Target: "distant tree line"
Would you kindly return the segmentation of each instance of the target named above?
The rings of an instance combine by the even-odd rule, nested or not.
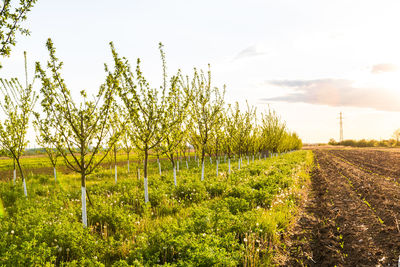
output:
[[[354,140],[350,139],[337,142],[333,139],[331,139],[328,144],[331,145],[340,146],[361,147],[392,147],[399,146],[400,144],[400,143],[395,140],[396,139],[380,140],[381,141],[375,140],[368,140],[364,139],[358,140]]]

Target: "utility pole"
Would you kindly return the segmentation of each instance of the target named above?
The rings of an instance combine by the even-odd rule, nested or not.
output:
[[[343,121],[342,112],[340,112],[340,142],[344,141],[343,140]]]

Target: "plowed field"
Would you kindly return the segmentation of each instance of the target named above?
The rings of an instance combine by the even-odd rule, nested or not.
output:
[[[396,152],[360,149],[345,149],[341,150],[329,149],[314,149],[316,167],[313,169],[312,177],[311,192],[300,215],[298,222],[288,241],[288,251],[290,256],[285,265],[295,266],[299,265],[320,266],[397,266],[399,260],[400,250],[400,187],[399,183],[400,173],[400,153]]]

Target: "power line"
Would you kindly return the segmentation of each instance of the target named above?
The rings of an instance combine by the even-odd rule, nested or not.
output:
[[[342,112],[340,112],[340,142],[344,141],[343,140],[343,121]]]

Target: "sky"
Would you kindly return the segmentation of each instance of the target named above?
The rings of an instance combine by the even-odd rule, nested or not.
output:
[[[39,0],[24,24],[31,32],[31,36],[17,36],[17,42],[9,58],[1,59],[0,78],[24,77],[23,51],[27,51],[30,80],[34,75],[34,64],[37,60],[44,65],[49,57],[45,45],[47,38],[52,38],[58,58],[64,62],[63,76],[68,87],[76,95],[83,89],[94,94],[105,80],[104,63],[112,64],[109,42],[113,41],[119,54],[128,58],[133,66],[137,58],[141,58],[144,74],[155,88],[161,85],[161,63],[158,48],[158,42],[164,43],[169,74],[174,74],[178,68],[187,74],[192,74],[193,67],[207,69],[207,64],[211,65],[213,85],[221,88],[226,84],[226,102],[231,103],[239,101],[243,106],[246,99],[261,112],[271,108],[277,111],[290,129],[298,133],[305,143],[328,142],[330,138],[339,139],[339,112],[343,112],[344,139],[388,139],[400,125],[400,36],[398,32],[400,1],[392,0],[368,1],[282,0],[278,1],[256,0],[239,1],[235,0],[201,1],[179,0],[116,0],[112,1],[94,0],[79,1]],[[37,79],[34,83],[38,88],[41,84]]]

